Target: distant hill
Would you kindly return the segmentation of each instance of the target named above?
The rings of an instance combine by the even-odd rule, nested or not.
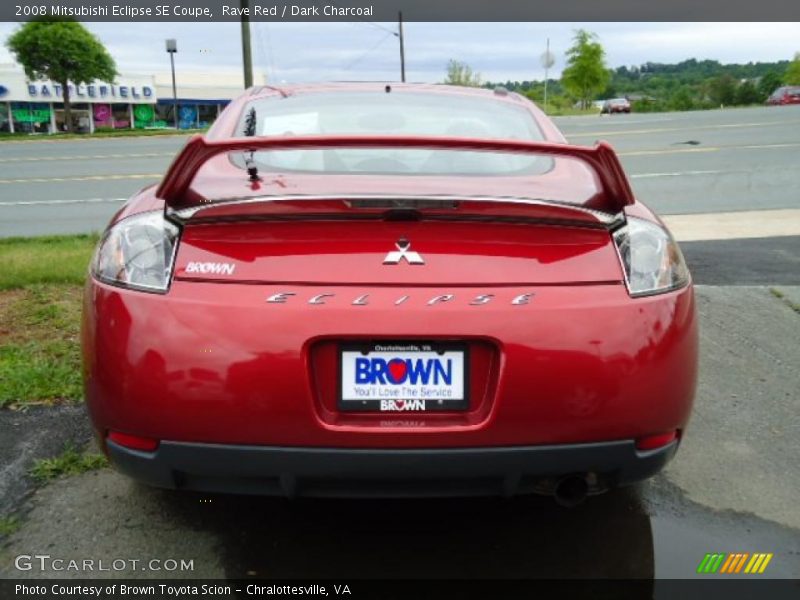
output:
[[[638,66],[622,66],[611,70],[612,80],[604,93],[598,95],[596,100],[622,96],[629,97],[634,103],[634,110],[685,110],[717,107],[721,105],[738,105],[763,103],[769,94],[782,84],[783,78],[790,61],[764,62],[741,64],[722,64],[715,60],[687,60],[673,64],[647,62]],[[487,83],[486,87],[502,86],[526,95],[536,102],[542,104],[544,85],[542,81],[508,81]],[[557,108],[571,106],[572,100],[566,97],[558,80],[549,80],[548,85],[549,103]]]

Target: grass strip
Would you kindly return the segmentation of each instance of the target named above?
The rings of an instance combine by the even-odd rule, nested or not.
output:
[[[56,457],[37,460],[29,473],[37,483],[44,483],[59,477],[74,475],[106,467],[109,463],[103,454],[79,452],[73,445],[67,445],[62,453]]]

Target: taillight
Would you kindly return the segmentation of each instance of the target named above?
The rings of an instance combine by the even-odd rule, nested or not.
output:
[[[637,450],[651,450],[663,447],[671,443],[678,438],[678,431],[673,431],[664,433],[646,436],[636,439],[636,446]]]
[[[151,438],[123,433],[114,431],[108,433],[107,439],[112,441],[119,445],[132,449],[151,452],[156,450],[159,444],[159,440]]]
[[[180,232],[177,226],[165,219],[163,211],[157,210],[128,217],[114,224],[106,233],[98,246],[92,266],[92,274],[101,281],[115,285],[148,292],[165,293],[169,286]]]
[[[689,272],[679,247],[667,230],[655,223],[629,216],[626,224],[614,233],[614,239],[624,271],[626,284],[631,296],[644,296],[667,292],[687,285],[689,278]]]

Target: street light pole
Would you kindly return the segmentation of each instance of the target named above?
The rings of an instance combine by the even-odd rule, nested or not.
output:
[[[547,110],[547,98],[548,84],[550,61],[549,38],[547,38],[546,47],[546,56],[547,58],[545,62],[545,71],[544,94],[544,105],[545,113]]]
[[[240,0],[240,5],[243,10],[241,12],[241,32],[244,76],[244,86],[246,89],[252,87],[253,83],[252,64],[251,43],[248,11],[244,10],[248,8],[248,0]]]
[[[177,51],[177,44],[175,39],[166,39],[166,50],[170,56],[172,81],[173,101],[173,108],[174,126],[177,131],[179,127],[176,80],[174,60],[174,55]]]
[[[549,70],[555,63],[555,56],[550,51],[550,41],[547,37],[546,47],[546,51],[541,55],[540,60],[545,71],[544,88],[544,111],[547,112],[548,106],[548,90]]]
[[[403,20],[402,13],[401,10],[398,14],[399,38],[400,51],[401,69],[401,81],[404,82],[406,81],[405,68],[404,39],[403,30]]]

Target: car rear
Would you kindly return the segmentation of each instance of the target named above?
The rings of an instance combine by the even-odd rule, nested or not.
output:
[[[617,113],[629,113],[631,109],[630,101],[626,98],[616,98],[605,101],[602,112],[610,114]]]
[[[404,156],[393,139],[385,150],[287,158],[276,151],[220,152],[199,169],[188,191],[169,196],[167,212],[155,189],[146,190],[118,219],[101,244],[86,295],[83,332],[87,399],[95,425],[115,465],[136,478],[163,487],[291,495],[446,495],[542,492],[574,497],[642,479],[658,471],[673,456],[690,413],[696,374],[697,336],[693,292],[676,246],[654,218],[640,206],[627,207],[630,218],[586,206],[599,198],[597,173],[567,156],[526,158],[492,164],[490,155],[441,157],[413,145]],[[412,162],[434,161],[435,168],[419,178],[398,169],[402,157]],[[522,196],[522,189],[562,198],[556,202]],[[220,191],[235,186],[237,198],[215,203]],[[345,169],[366,160],[384,161],[356,173]],[[530,130],[552,135],[549,122]]]

